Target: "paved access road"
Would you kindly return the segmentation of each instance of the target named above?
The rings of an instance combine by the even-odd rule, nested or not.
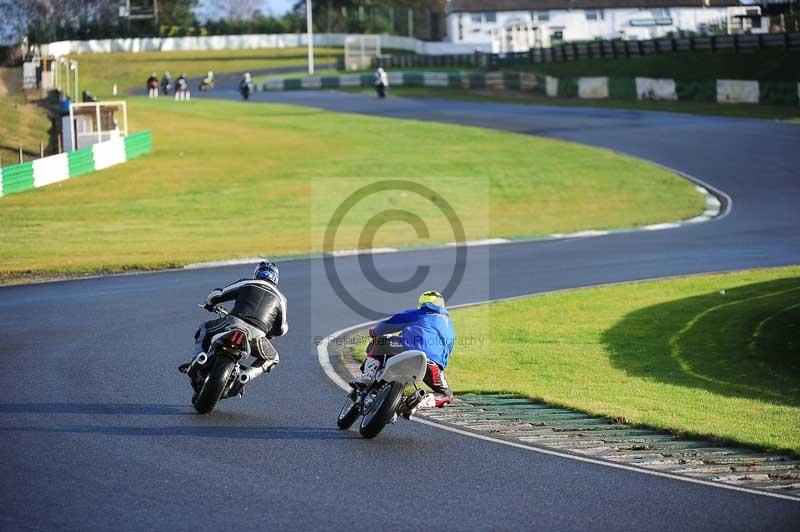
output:
[[[194,327],[205,314],[195,307],[209,289],[249,273],[245,267],[169,272],[0,288],[0,443],[0,488],[6,499],[0,518],[2,530],[313,530],[317,529],[558,530],[791,530],[800,517],[800,503],[658,478],[492,444],[414,423],[397,424],[371,442],[334,428],[342,393],[318,368],[313,338],[364,320],[344,306],[327,284],[319,259],[281,262],[282,286],[290,301],[290,335],[276,342],[284,361],[276,371],[255,384],[243,400],[226,400],[212,416],[196,416],[188,405],[189,387],[173,368],[186,357]],[[465,279],[451,302],[460,303],[612,281],[800,262],[800,216],[797,210],[800,127],[764,121],[666,115],[641,112],[391,99],[382,102],[365,96],[317,92],[256,95],[256,99],[318,106],[326,109],[481,125],[572,140],[645,157],[699,177],[733,196],[733,211],[721,220],[674,230],[471,249]],[[420,264],[431,265],[433,286],[450,276],[453,250],[429,250],[377,256],[378,269],[388,278],[404,279]],[[398,301],[363,284],[348,286],[355,297],[390,312]],[[344,283],[362,278],[356,257],[336,260]]]

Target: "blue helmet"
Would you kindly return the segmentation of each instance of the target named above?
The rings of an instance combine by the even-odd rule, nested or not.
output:
[[[253,275],[253,279],[269,281],[277,286],[279,281],[279,271],[277,265],[270,261],[262,261],[256,268]]]

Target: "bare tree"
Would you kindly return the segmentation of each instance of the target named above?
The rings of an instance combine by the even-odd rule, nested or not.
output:
[[[223,14],[223,16],[229,20],[247,20],[252,18],[256,12],[260,12],[263,2],[259,0],[212,0],[210,3],[217,12]]]

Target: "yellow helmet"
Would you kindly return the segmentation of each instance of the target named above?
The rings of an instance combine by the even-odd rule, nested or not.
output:
[[[418,303],[419,307],[426,303],[430,303],[437,306],[444,308],[446,303],[442,294],[436,291],[426,291],[421,294],[419,298]]]

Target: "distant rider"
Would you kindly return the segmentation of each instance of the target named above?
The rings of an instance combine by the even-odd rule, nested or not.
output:
[[[242,369],[252,380],[271,370],[279,361],[279,356],[269,339],[286,334],[288,327],[286,317],[287,299],[278,289],[279,273],[277,265],[269,261],[263,261],[256,267],[252,279],[243,279],[233,283],[222,289],[214,289],[208,294],[205,308],[210,311],[219,303],[234,300],[234,305],[228,316],[208,321],[200,325],[195,335],[195,357],[202,352],[207,352],[213,337],[231,326],[241,327],[247,331],[250,342],[250,352],[255,359],[250,367]],[[178,368],[183,374],[189,370],[191,363],[185,363]],[[189,375],[196,389],[195,375]]]
[[[154,71],[147,79],[146,85],[148,90],[148,96],[151,98],[157,98],[159,89],[159,82]]]
[[[239,88],[242,96],[245,100],[248,100],[253,88],[252,84],[252,80],[250,72],[245,72],[240,82]]]
[[[164,75],[161,80],[161,87],[163,95],[168,95],[172,84],[172,80],[171,75],[169,71],[165,71]]]
[[[380,67],[376,70],[374,83],[376,91],[379,98],[386,98],[386,90],[389,85],[388,75],[382,67]]]
[[[214,79],[214,75],[213,71],[208,71],[207,75],[202,81],[200,85],[200,91],[207,91],[214,88],[215,83]]]
[[[428,360],[426,373],[423,382],[432,389],[433,394],[426,394],[416,408],[426,408],[441,407],[453,401],[453,395],[444,376],[444,372],[455,343],[455,330],[445,305],[444,297],[437,291],[426,291],[418,299],[419,308],[407,310],[377,324],[370,332],[373,339],[367,348],[368,356],[363,366],[363,373],[350,384],[356,387],[370,387],[374,381],[377,373],[387,358],[408,350],[418,350],[424,352]],[[401,336],[387,336],[400,331]]]
[[[187,78],[185,73],[181,73],[181,75],[176,79],[175,84],[175,100],[186,100],[190,99],[190,94],[188,82]]]

